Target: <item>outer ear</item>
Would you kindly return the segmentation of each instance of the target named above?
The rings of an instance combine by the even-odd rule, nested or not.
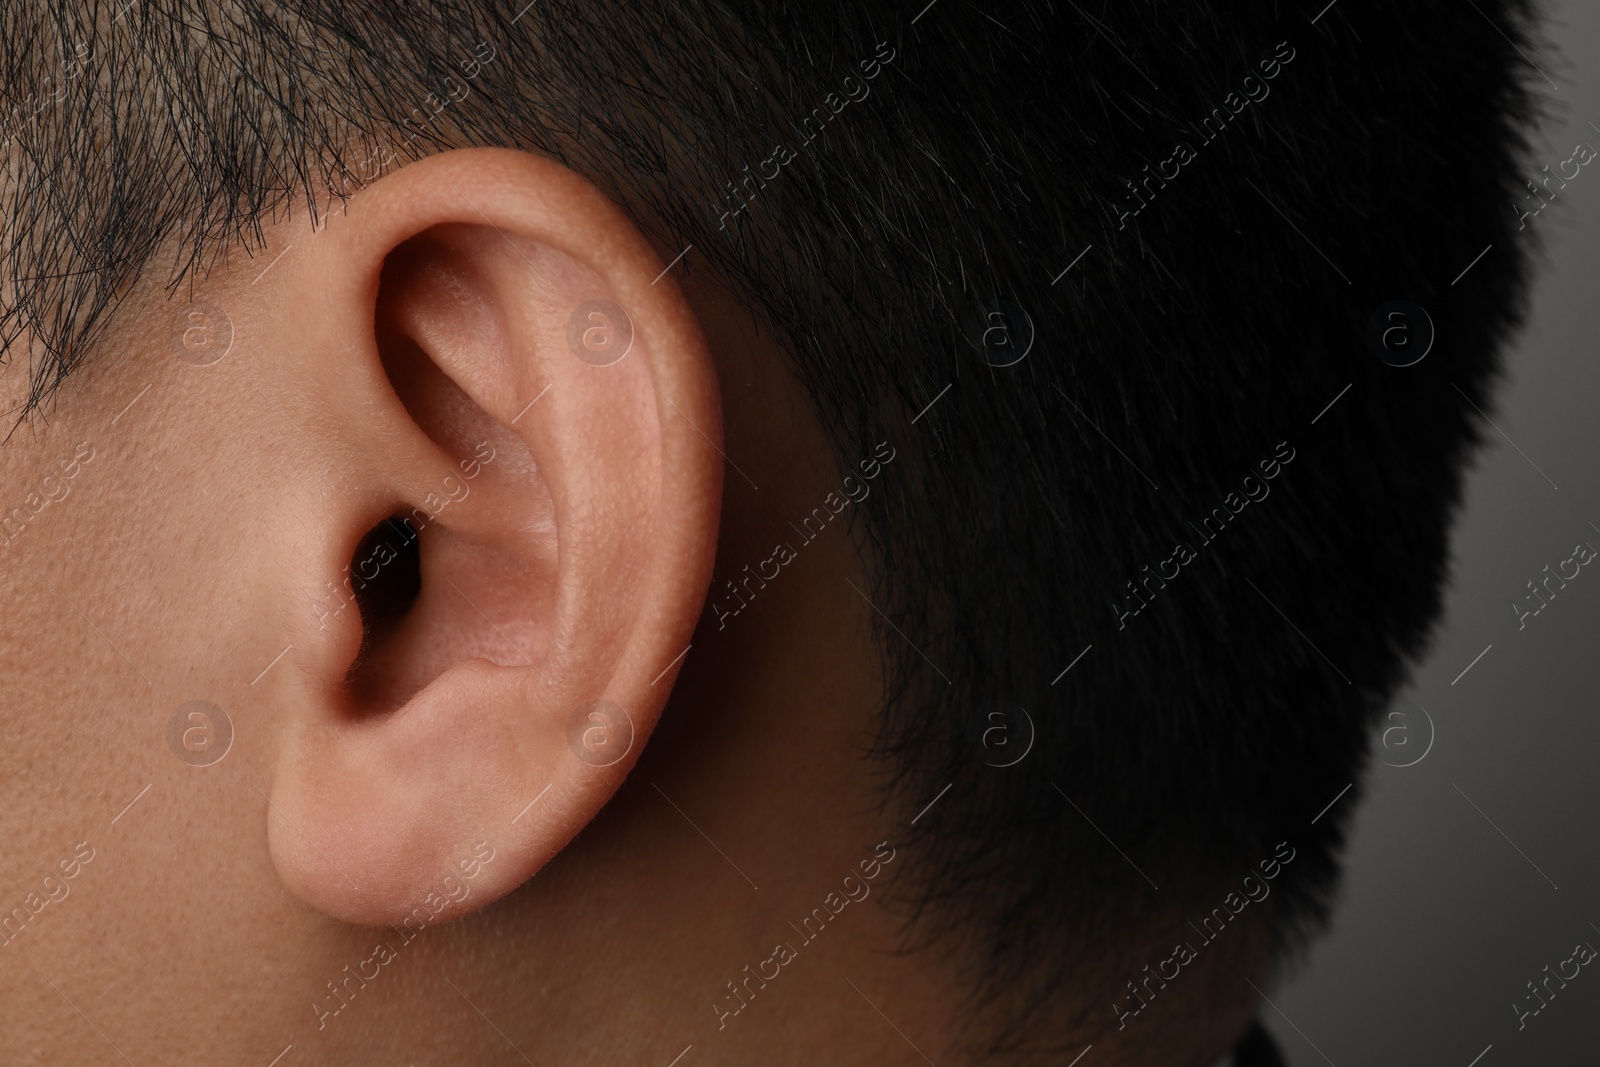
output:
[[[457,150],[407,166],[359,193],[322,233],[297,241],[296,255],[270,276],[270,307],[316,309],[316,354],[305,359],[309,381],[271,383],[342,471],[318,517],[325,598],[306,611],[294,644],[298,670],[281,674],[294,690],[267,813],[270,853],[284,883],[305,902],[346,922],[428,924],[455,917],[513,890],[564,846],[618,788],[659,716],[711,582],[721,492],[720,413],[712,363],[687,302],[633,222],[582,178],[546,159],[503,150]]]

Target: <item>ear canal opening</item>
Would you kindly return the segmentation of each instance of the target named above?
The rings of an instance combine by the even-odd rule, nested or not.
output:
[[[410,612],[421,592],[421,573],[420,534],[408,516],[394,515],[377,524],[364,536],[354,552],[350,566],[351,583],[362,624],[362,644],[345,680],[354,691],[365,689],[364,665],[369,661],[372,649],[387,639]]]

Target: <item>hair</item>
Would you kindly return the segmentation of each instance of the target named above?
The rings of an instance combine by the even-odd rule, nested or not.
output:
[[[870,549],[886,690],[874,723],[884,802],[908,816],[951,787],[905,834],[918,859],[899,887],[915,936],[961,960],[996,1050],[1047,1039],[1017,1023],[1093,977],[1085,1004],[1119,996],[1130,944],[1165,943],[1286,841],[1296,857],[1276,877],[1271,930],[1280,948],[1294,948],[1325,921],[1370,733],[1428,637],[1449,565],[1448,528],[1504,340],[1521,320],[1529,259],[1518,171],[1535,111],[1524,55],[1534,47],[1532,0],[1333,4],[1315,17],[1275,1],[977,6],[675,0],[658,6],[542,0],[133,0],[44,1],[0,8],[0,81],[10,98],[0,338],[31,361],[27,414],[45,408],[143,272],[178,290],[222,261],[260,249],[264,220],[334,207],[377,169],[458,145],[508,145],[553,155],[620,199],[663,244],[693,247],[678,269],[716,271],[783,340],[846,469],[888,440],[899,456],[858,509],[856,533]],[[1425,360],[1396,368],[1369,344],[1369,319],[1394,299],[1421,305],[1438,333]],[[1026,708],[1035,736],[1026,759],[997,769],[976,742],[994,700]]]

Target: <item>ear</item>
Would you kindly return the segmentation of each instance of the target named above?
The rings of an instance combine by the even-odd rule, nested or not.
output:
[[[442,154],[403,168],[360,192],[249,295],[278,313],[284,331],[313,318],[315,347],[291,378],[268,379],[280,405],[337,469],[306,552],[319,561],[322,592],[291,632],[297,669],[277,675],[291,690],[266,817],[271,857],[288,889],[328,915],[351,922],[429,924],[459,916],[518,887],[574,837],[618,788],[659,717],[711,581],[721,493],[720,414],[714,371],[693,313],[636,225],[586,181],[554,162],[518,152],[472,149]]]

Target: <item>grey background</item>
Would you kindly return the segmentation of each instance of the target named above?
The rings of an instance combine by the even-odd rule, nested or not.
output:
[[[1513,603],[1584,540],[1600,548],[1600,364],[1593,356],[1600,322],[1600,160],[1582,169],[1551,206],[1530,223],[1545,243],[1528,326],[1508,355],[1507,378],[1489,415],[1496,427],[1469,478],[1466,506],[1456,529],[1446,614],[1431,651],[1393,707],[1411,717],[1376,753],[1354,829],[1344,889],[1332,932],[1275,984],[1261,1013],[1295,1067],[1429,1064],[1488,1067],[1600,1063],[1600,960],[1587,967],[1519,1030],[1514,1003],[1533,1005],[1525,983],[1553,970],[1584,940],[1600,949],[1600,713],[1600,560],[1589,566],[1520,631]],[[1580,140],[1599,149],[1600,77],[1600,5],[1588,0],[1547,4],[1549,36],[1560,55],[1532,56],[1555,86],[1528,70],[1551,107],[1528,179],[1567,158]],[[1429,737],[1421,706],[1432,719],[1435,740],[1425,759],[1407,768],[1385,766],[1417,759]]]

